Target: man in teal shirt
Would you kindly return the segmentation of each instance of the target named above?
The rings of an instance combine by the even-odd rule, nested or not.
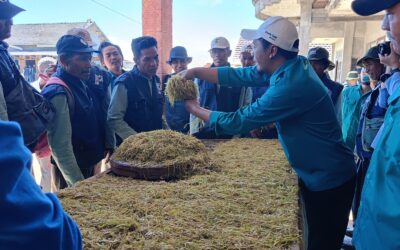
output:
[[[193,114],[215,126],[216,133],[239,134],[275,122],[278,130],[280,140],[288,160],[300,178],[300,189],[305,208],[308,238],[308,249],[340,249],[346,228],[354,191],[354,182],[355,170],[353,154],[343,141],[340,126],[335,114],[334,107],[327,90],[306,58],[297,56],[299,43],[297,31],[293,23],[282,17],[270,17],[262,24],[258,30],[242,30],[242,37],[248,40],[254,40],[255,50],[256,67],[234,69],[229,67],[214,69],[195,68],[187,71],[181,75],[188,80],[195,77],[224,85],[239,86],[265,86],[269,83],[269,88],[263,96],[251,105],[234,112],[229,113],[209,111],[200,107],[196,100],[186,101],[187,109]]]
[[[385,83],[386,87],[389,91],[388,108],[384,120],[383,127],[370,162],[369,168],[365,178],[353,241],[357,249],[400,249],[400,204],[399,200],[400,186],[400,88],[393,88],[400,80],[400,75],[395,72]],[[357,14],[365,16],[374,14],[379,12],[385,10],[385,15],[382,25],[382,29],[386,31],[391,39],[393,53],[400,55],[400,0],[387,0],[383,1],[367,0],[357,0],[352,3],[352,8]],[[398,60],[394,63],[398,64]]]
[[[370,82],[368,75],[364,75],[362,79],[360,84],[355,85],[346,87],[342,92],[342,130],[343,138],[346,144],[350,149],[354,149],[355,145],[355,139],[359,121],[360,119],[361,105],[366,97],[363,98],[363,95],[371,91]]]

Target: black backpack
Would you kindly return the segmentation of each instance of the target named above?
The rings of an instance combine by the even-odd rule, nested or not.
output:
[[[48,126],[55,114],[54,109],[49,101],[44,98],[41,94],[24,79],[14,64],[14,69],[16,81],[16,86],[4,96],[6,102],[8,117],[9,121],[15,121],[19,123],[21,127],[24,139],[24,144],[32,151],[40,136],[46,132]]]

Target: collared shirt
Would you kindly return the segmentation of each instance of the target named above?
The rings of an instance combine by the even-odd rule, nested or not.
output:
[[[300,56],[284,63],[270,78],[270,87],[264,95],[251,105],[232,113],[212,112],[210,118],[210,124],[216,128],[216,133],[236,134],[245,132],[275,122],[278,130],[280,140],[284,151],[291,165],[310,190],[315,191],[326,190],[337,187],[343,184],[355,175],[354,157],[350,149],[345,145],[329,94],[307,60]],[[218,69],[219,84],[226,85],[265,86],[266,77],[260,76],[255,67],[241,69],[223,68]]]
[[[119,137],[123,140],[129,137],[129,136],[137,134],[137,133],[134,129],[130,127],[124,119],[125,115],[128,105],[128,93],[126,86],[123,84],[117,84],[113,89],[111,97],[110,105],[108,111],[108,124]]]
[[[400,249],[400,204],[399,200],[400,188],[400,94],[400,88],[397,88],[390,97],[388,101],[389,107],[386,113],[384,121],[384,127],[372,157],[364,183],[360,205],[357,218],[357,223],[354,234],[353,241],[357,249],[369,250],[382,249]],[[400,80],[400,75],[396,75],[394,80]]]

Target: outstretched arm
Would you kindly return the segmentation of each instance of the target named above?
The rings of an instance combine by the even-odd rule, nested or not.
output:
[[[212,83],[223,85],[232,86],[237,86],[260,87],[264,87],[269,85],[269,77],[265,74],[259,72],[256,66],[251,67],[241,68],[224,67],[216,68],[195,68],[184,71],[178,74],[182,77],[189,80],[196,78]]]

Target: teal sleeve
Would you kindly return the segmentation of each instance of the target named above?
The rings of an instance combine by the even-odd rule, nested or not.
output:
[[[218,83],[222,85],[235,86],[260,87],[264,87],[269,85],[269,77],[265,74],[258,71],[256,66],[252,66],[254,67],[239,68],[225,67],[217,68],[218,72]]]
[[[8,121],[8,116],[6,103],[2,86],[1,82],[0,81],[0,120],[7,121]]]
[[[56,115],[53,121],[50,125],[47,132],[49,145],[52,151],[52,154],[56,162],[58,167],[62,173],[68,185],[71,186],[75,183],[79,181],[84,179],[81,171],[77,163],[75,156],[73,152],[72,141],[72,131],[68,106],[67,99],[66,95],[57,95],[50,100],[54,107],[56,112]]]
[[[132,129],[124,120],[125,115],[128,105],[128,101],[127,90],[124,84],[120,83],[113,89],[113,91],[108,112],[108,116],[107,120],[110,127],[114,132],[124,140],[125,139],[132,135],[135,135],[137,132]]]
[[[254,129],[259,128],[268,124],[281,121],[299,114],[304,106],[298,105],[298,100],[292,98],[287,92],[288,90],[283,87],[270,87],[264,95],[249,106],[242,108],[235,112],[226,113],[224,112],[212,112],[210,116],[210,126],[215,126],[216,132],[218,134],[228,134],[232,135],[245,133]]]

